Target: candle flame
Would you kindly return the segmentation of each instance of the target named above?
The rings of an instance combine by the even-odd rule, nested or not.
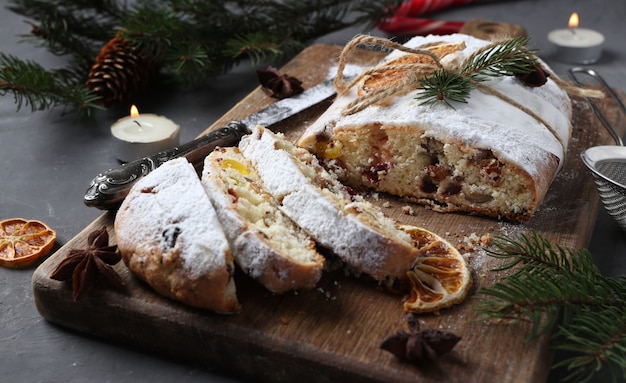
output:
[[[575,11],[570,17],[568,22],[568,26],[571,28],[577,28],[579,24],[579,17],[577,13]]]
[[[138,117],[139,114],[138,109],[135,105],[132,105],[130,109],[130,116],[133,118]]]

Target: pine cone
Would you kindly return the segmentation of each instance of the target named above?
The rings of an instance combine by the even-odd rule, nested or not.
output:
[[[137,97],[148,85],[158,72],[160,66],[153,61],[147,60],[140,56],[137,50],[126,40],[116,36],[102,48],[89,72],[86,87],[100,97],[98,103],[106,108],[130,101]]]

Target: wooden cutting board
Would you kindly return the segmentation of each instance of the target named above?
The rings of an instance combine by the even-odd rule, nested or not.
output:
[[[475,286],[464,303],[438,313],[419,315],[422,328],[430,327],[452,332],[463,337],[454,350],[434,363],[418,366],[402,363],[390,354],[379,349],[381,341],[387,336],[404,329],[401,297],[390,294],[369,283],[338,273],[327,273],[313,291],[273,295],[239,272],[236,277],[238,295],[243,307],[241,314],[228,316],[190,308],[162,297],[134,278],[121,262],[114,267],[127,283],[127,293],[118,293],[100,287],[77,302],[72,301],[71,284],[50,279],[51,273],[72,248],[85,248],[87,235],[93,230],[106,226],[115,244],[112,227],[114,213],[109,212],[102,215],[38,267],[33,276],[35,302],[41,315],[51,322],[83,332],[186,361],[224,369],[262,381],[336,382],[342,381],[405,382],[411,381],[430,382],[538,382],[546,379],[552,356],[546,338],[527,342],[528,326],[481,321],[475,310],[475,291],[480,286],[491,285],[503,275],[489,271],[499,264],[478,247],[468,254]],[[489,234],[513,236],[533,229],[564,247],[587,247],[600,204],[592,177],[579,158],[584,147],[613,143],[584,100],[574,100],[574,131],[565,166],[555,180],[535,217],[525,224],[515,224],[461,214],[442,214],[383,195],[374,203],[390,205],[382,209],[386,214],[401,222],[423,226],[441,235],[456,245],[467,244],[466,237]],[[340,52],[340,46],[316,45],[308,48],[280,70],[299,79],[307,89],[327,78]],[[274,101],[257,88],[209,129],[215,128],[259,110]],[[293,139],[328,106],[323,104],[297,116],[277,127]],[[600,107],[622,132],[626,123],[616,107],[608,100],[600,102]],[[358,63],[375,63],[381,57],[378,53],[366,52],[358,55]],[[402,211],[405,206],[413,207],[413,216]]]

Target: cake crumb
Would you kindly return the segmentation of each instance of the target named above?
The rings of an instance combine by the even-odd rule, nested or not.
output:
[[[481,236],[480,236],[474,232],[466,236],[464,236],[462,240],[459,241],[458,249],[469,252],[477,251],[477,247],[484,247],[488,246],[492,244],[494,239],[493,235],[491,233],[487,233]]]
[[[491,233],[487,233],[480,237],[480,244],[483,246],[488,246],[492,244],[494,239],[493,235]]]
[[[402,207],[402,213],[406,215],[410,215],[413,216],[415,215],[415,211],[414,210],[411,206],[407,205],[406,205]]]

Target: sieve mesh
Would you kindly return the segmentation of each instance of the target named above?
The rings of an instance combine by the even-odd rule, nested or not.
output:
[[[626,188],[609,181],[605,178],[601,177],[594,173],[594,180],[603,205],[608,213],[624,231],[626,229]],[[622,180],[626,179],[626,163],[622,162],[616,162],[620,166],[614,166],[608,171],[618,173]]]
[[[596,170],[605,177],[610,180],[617,184],[616,187],[621,187],[626,190],[626,159],[611,159],[596,163]]]

